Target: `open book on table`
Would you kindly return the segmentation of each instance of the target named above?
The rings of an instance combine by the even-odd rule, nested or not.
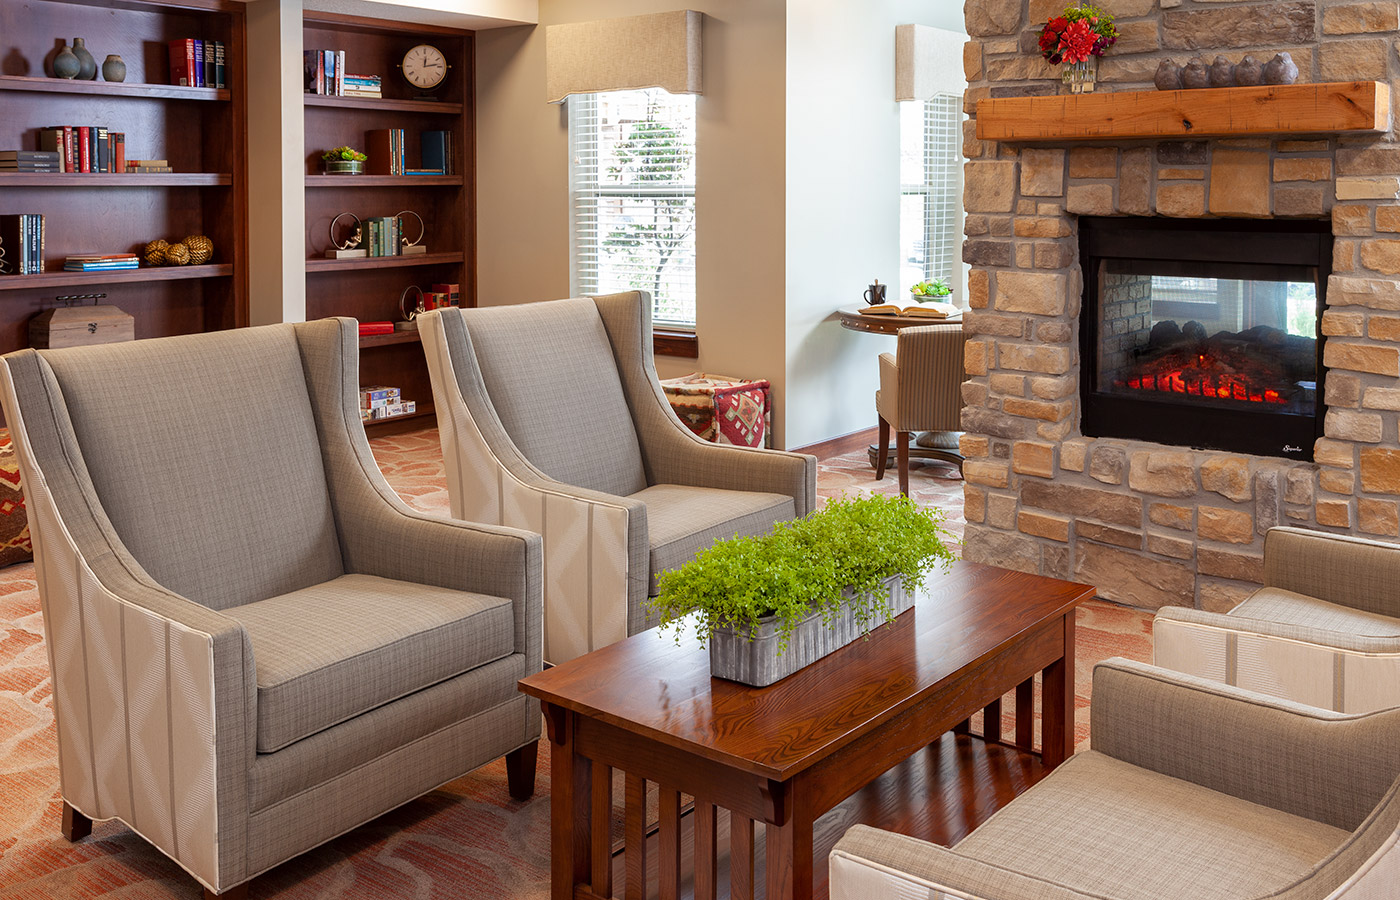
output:
[[[934,301],[901,307],[894,304],[887,304],[863,307],[858,311],[862,314],[871,315],[898,315],[936,319],[942,319],[960,316],[962,311],[952,303],[938,302]]]

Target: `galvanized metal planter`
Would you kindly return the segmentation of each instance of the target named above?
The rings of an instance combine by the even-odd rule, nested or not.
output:
[[[756,628],[718,627],[708,642],[712,676],[758,687],[772,684],[861,637],[866,632],[858,622],[848,600],[842,604],[834,622],[828,627],[819,611],[800,622],[792,633],[786,650],[780,656],[777,616],[761,619]],[[895,575],[884,581],[892,612],[889,617],[876,612],[868,624],[871,630],[913,607],[914,593],[904,589],[901,576]]]

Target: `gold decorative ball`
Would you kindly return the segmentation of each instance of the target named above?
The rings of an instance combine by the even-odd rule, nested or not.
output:
[[[182,243],[175,243],[168,246],[165,250],[165,259],[168,264],[179,266],[185,265],[191,263],[191,253],[188,247]]]
[[[145,262],[151,266],[158,266],[166,264],[166,250],[169,245],[166,240],[155,240],[146,244],[143,251],[143,257]]]
[[[202,265],[208,263],[213,258],[213,241],[205,235],[193,235],[185,238],[182,242],[189,252],[191,265]]]

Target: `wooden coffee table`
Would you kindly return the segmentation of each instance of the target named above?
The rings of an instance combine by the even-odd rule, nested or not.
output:
[[[1074,751],[1074,609],[1095,592],[1088,586],[959,561],[947,574],[931,574],[912,612],[769,688],[757,689],[709,677],[708,654],[688,632],[677,646],[672,632],[648,631],[520,681],[521,690],[542,700],[551,744],[552,900],[593,900],[612,896],[611,770],[625,773],[626,900],[646,898],[646,783],[659,785],[659,867],[661,900],[678,898],[681,879],[681,792],[695,797],[695,898],[711,900],[716,896],[716,808],[730,811],[730,894],[736,900],[753,898],[754,823],[765,822],[767,900],[807,900],[813,889],[813,823],[820,815],[948,731],[964,726],[971,713],[986,709],[986,740],[1000,740],[1001,696],[1016,689],[1016,745],[1031,750],[1033,675],[1042,672],[1042,762],[1048,771]]]

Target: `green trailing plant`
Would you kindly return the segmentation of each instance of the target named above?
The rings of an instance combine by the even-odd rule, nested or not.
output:
[[[367,161],[368,156],[364,153],[347,146],[330,149],[323,152],[322,157],[323,161],[329,162],[336,161],[350,161],[363,162]]]
[[[850,604],[858,624],[867,632],[876,616],[892,612],[883,580],[898,574],[909,591],[939,562],[946,568],[955,557],[940,538],[947,535],[942,510],[919,507],[905,495],[832,498],[819,510],[802,519],[778,525],[771,534],[719,541],[684,565],[659,577],[659,594],[649,605],[660,616],[662,628],[674,627],[678,643],[687,623],[692,623],[702,644],[723,627],[751,633],[765,618],[776,617],[780,653],[785,651],[795,626],[817,611],[830,626],[846,598],[842,591],[851,588]]]

